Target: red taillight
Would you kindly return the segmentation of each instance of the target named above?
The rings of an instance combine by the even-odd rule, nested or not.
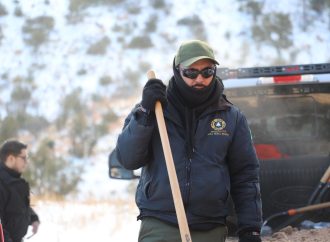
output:
[[[288,83],[307,82],[314,82],[318,80],[312,75],[291,75],[289,76],[283,76],[265,77],[260,77],[258,81],[258,84],[282,84]]]
[[[301,75],[294,75],[292,76],[279,76],[273,77],[273,82],[276,83],[285,83],[300,82],[301,80]]]

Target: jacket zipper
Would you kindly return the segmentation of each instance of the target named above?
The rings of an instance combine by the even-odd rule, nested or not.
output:
[[[186,208],[187,207],[189,202],[189,197],[191,185],[190,181],[191,169],[192,158],[189,157],[188,162],[186,166],[186,170],[187,176],[186,174],[185,190],[185,197],[184,202],[185,200],[184,204]]]

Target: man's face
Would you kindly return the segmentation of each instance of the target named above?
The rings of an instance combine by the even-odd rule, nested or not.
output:
[[[28,163],[28,158],[27,149],[22,149],[19,155],[15,156],[16,155],[9,155],[6,163],[8,167],[18,172],[18,173],[22,173],[26,170]]]
[[[195,62],[191,65],[188,67],[184,67],[180,66],[180,74],[183,79],[188,86],[198,89],[202,89],[210,85],[214,75],[215,66],[213,62],[211,60],[207,59],[202,59]],[[203,71],[203,74],[199,73],[196,78],[196,71]]]

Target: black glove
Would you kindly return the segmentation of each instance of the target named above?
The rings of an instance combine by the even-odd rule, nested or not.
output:
[[[245,233],[241,235],[239,235],[239,242],[260,242],[262,241],[259,233],[257,232],[248,232],[246,233]]]
[[[165,107],[167,103],[166,96],[166,87],[161,80],[157,79],[150,79],[145,85],[143,89],[142,99],[141,106],[146,109],[154,112],[155,108],[156,101],[160,101],[163,107]]]

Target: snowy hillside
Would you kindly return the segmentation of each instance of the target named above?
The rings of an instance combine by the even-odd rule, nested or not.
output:
[[[75,194],[66,202],[35,201],[34,206],[41,219],[41,226],[38,234],[27,240],[33,242],[61,242],[102,240],[111,242],[136,241],[139,225],[136,220],[137,210],[134,204],[134,187],[136,182],[109,179],[108,172],[107,156],[114,146],[124,118],[132,106],[140,97],[140,91],[146,81],[146,71],[152,68],[165,83],[170,77],[173,58],[177,48],[182,41],[189,39],[202,39],[207,41],[213,46],[221,66],[234,68],[283,64],[302,64],[330,62],[330,20],[329,9],[321,8],[312,11],[308,8],[309,0],[290,0],[241,1],[223,0],[219,1],[191,0],[36,0],[0,0],[0,105],[8,102],[16,79],[34,80],[32,97],[38,104],[33,112],[45,118],[52,124],[62,108],[60,100],[76,87],[80,87],[87,100],[92,100],[92,94],[101,93],[108,98],[112,108],[120,117],[119,121],[109,124],[109,133],[97,140],[95,154],[82,160],[85,172],[81,175],[82,181],[79,187],[79,194]],[[68,132],[63,131],[58,142],[66,149],[65,136]],[[257,8],[252,8],[254,3],[262,3],[262,8],[259,13]],[[2,119],[8,114],[1,107],[0,118]],[[42,133],[40,137],[49,137],[51,133]],[[94,197],[95,203],[85,202]],[[274,30],[267,33],[267,26]],[[93,110],[102,109],[96,105]]]
[[[272,64],[276,59],[276,51],[270,44],[257,45],[250,30],[252,20],[250,16],[245,15],[238,11],[240,1],[215,1],[207,2],[200,0],[192,1],[161,1],[143,0],[138,3],[134,1],[94,1],[100,4],[82,4],[93,1],[61,0],[42,0],[20,1],[2,0],[1,5],[6,14],[0,15],[1,33],[0,51],[1,65],[0,70],[1,82],[13,80],[16,76],[32,76],[38,84],[34,94],[42,99],[46,99],[40,111],[50,119],[55,116],[59,108],[57,101],[60,93],[64,93],[74,86],[81,86],[86,93],[100,90],[99,79],[104,76],[110,76],[113,82],[112,87],[107,91],[109,96],[113,95],[119,87],[137,80],[141,84],[145,82],[145,71],[152,67],[165,82],[169,78],[173,56],[180,42],[192,38],[207,39],[214,48],[222,66],[232,67],[249,66],[263,66]],[[304,32],[299,28],[303,20],[311,16],[305,16],[299,0],[290,1],[290,8],[287,1],[265,1],[264,13],[275,11],[290,14],[293,27],[291,38],[294,45],[283,49],[282,57],[286,64],[329,62],[330,45],[329,22],[326,16],[319,16],[317,21]],[[33,30],[39,31],[40,44],[32,43],[38,36]],[[272,33],[274,41],[281,36],[276,33]],[[75,10],[74,4],[82,3]],[[44,38],[43,43],[40,38]]]
[[[284,1],[264,1],[261,15],[257,17],[241,11],[244,1],[160,0],[125,1],[111,0],[88,1],[84,0],[37,0],[23,1],[1,0],[0,5],[0,80],[2,101],[8,98],[10,86],[18,76],[28,77],[34,80],[36,84],[33,94],[39,101],[39,108],[37,112],[51,121],[55,118],[61,108],[59,99],[75,87],[81,87],[86,95],[93,93],[104,93],[109,97],[119,99],[123,90],[134,95],[140,95],[139,91],[146,80],[145,73],[150,68],[156,70],[158,76],[166,82],[170,75],[172,61],[179,43],[185,39],[198,38],[206,40],[213,46],[222,67],[264,66],[275,64],[321,63],[329,61],[330,45],[329,17],[327,10],[319,14],[305,9],[308,0],[301,4],[300,0]],[[114,145],[121,126],[115,126],[109,135],[98,142],[100,153],[86,160],[86,172],[83,176],[84,181],[81,185],[81,191],[96,196],[107,197],[114,193],[126,192],[127,182],[109,180],[107,174],[107,155]],[[253,24],[263,27],[263,20],[274,21],[266,17],[275,13],[288,14],[290,21],[290,31],[285,37],[275,30],[261,41],[250,31]],[[120,107],[122,118],[133,104],[126,101],[125,105]],[[103,77],[108,77],[110,84],[106,88],[99,83]],[[288,45],[273,46],[288,37]],[[127,100],[127,95],[123,95],[123,101]]]
[[[42,0],[20,1],[2,0],[1,4],[6,10],[7,14],[0,17],[2,37],[0,47],[2,64],[0,74],[10,80],[19,75],[27,76],[31,75],[37,80],[38,86],[35,94],[42,98],[50,95],[54,97],[45,104],[42,111],[49,117],[59,108],[56,104],[56,93],[62,92],[73,86],[80,86],[87,92],[93,92],[99,88],[99,78],[103,76],[110,76],[114,82],[113,87],[108,93],[111,97],[117,87],[127,82],[125,74],[130,73],[142,84],[145,80],[145,68],[152,68],[156,70],[159,76],[165,80],[169,77],[170,66],[177,47],[181,41],[191,38],[200,38],[208,40],[214,48],[222,66],[238,67],[243,66],[271,65],[277,55],[273,47],[265,45],[258,46],[250,32],[251,18],[238,11],[240,1],[215,1],[207,2],[200,0],[192,1],[159,1],[143,0],[138,3],[131,1],[94,1],[103,4],[87,5],[90,7],[73,10],[73,3],[86,2],[69,0]],[[292,0],[289,8],[286,1],[266,1],[265,13],[273,11],[291,13],[293,45],[287,49],[283,48],[283,59],[289,64],[325,62],[329,60],[330,44],[330,37],[327,20],[321,16],[307,31],[301,31],[299,27],[304,18],[300,1]],[[49,24],[43,29],[46,33],[46,40],[41,44],[37,46],[29,44],[28,40],[36,37],[32,31],[28,32],[28,22],[34,30],[40,27],[34,20],[45,15]],[[93,52],[91,46],[103,43],[103,49]],[[293,63],[289,56],[290,52],[297,52]],[[280,38],[274,32],[272,38]],[[19,9],[22,14],[16,14]]]

